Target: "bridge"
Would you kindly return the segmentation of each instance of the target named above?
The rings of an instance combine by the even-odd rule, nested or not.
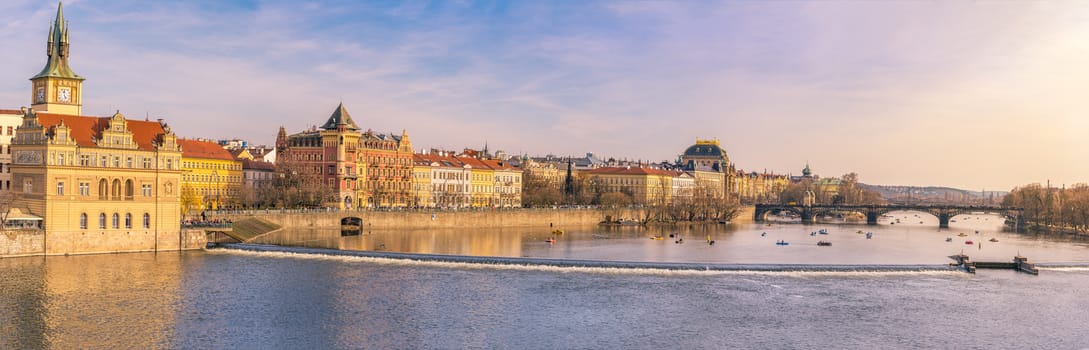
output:
[[[987,213],[1001,214],[1014,223],[1015,227],[1024,227],[1023,208],[1018,208],[995,206],[968,206],[946,205],[812,205],[808,206],[780,204],[756,204],[754,214],[754,221],[759,222],[765,221],[769,213],[786,211],[793,213],[801,217],[803,223],[814,223],[816,217],[837,213],[854,212],[865,214],[868,225],[877,225],[879,216],[895,211],[919,211],[928,213],[939,218],[939,228],[948,228],[950,219],[957,215],[982,212]]]

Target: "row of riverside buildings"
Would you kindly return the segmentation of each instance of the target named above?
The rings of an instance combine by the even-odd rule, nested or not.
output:
[[[118,111],[108,116],[83,116],[83,78],[70,69],[68,25],[59,6],[48,36],[45,67],[30,79],[30,108],[0,109],[0,213],[6,227],[32,227],[70,236],[151,235],[158,237],[179,234],[182,220],[206,210],[250,207],[254,194],[279,184],[287,177],[322,190],[321,207],[345,209],[386,208],[521,208],[525,175],[548,179],[550,185],[562,188],[576,178],[589,181],[603,191],[625,192],[638,204],[668,202],[681,198],[704,195],[729,200],[753,202],[773,200],[792,179],[784,175],[738,171],[716,140],[698,140],[674,162],[655,164],[586,158],[509,156],[469,149],[459,152],[436,150],[415,152],[407,132],[381,133],[361,128],[341,102],[323,124],[290,135],[281,126],[274,147],[249,147],[243,143],[178,137],[165,120],[130,119]]]

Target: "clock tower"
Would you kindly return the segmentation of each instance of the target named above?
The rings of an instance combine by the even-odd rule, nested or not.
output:
[[[30,79],[32,83],[32,109],[36,112],[42,112],[71,115],[81,115],[82,99],[82,83],[84,78],[74,73],[69,66],[69,40],[68,25],[64,19],[62,11],[63,4],[59,4],[55,21],[51,26],[47,46],[48,61],[42,71]]]

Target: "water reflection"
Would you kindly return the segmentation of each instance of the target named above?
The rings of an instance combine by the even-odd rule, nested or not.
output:
[[[114,344],[127,344],[135,348],[155,348],[164,346],[174,327],[174,315],[178,308],[178,287],[182,280],[177,254],[124,254],[64,257],[0,259],[0,271],[4,271],[5,280],[11,279],[20,283],[3,283],[4,290],[0,296],[0,325],[0,348],[106,348]],[[88,334],[101,334],[107,337],[87,337]],[[124,298],[111,298],[119,294]]]
[[[880,225],[842,224],[751,223],[724,225],[695,225],[643,227],[635,226],[603,226],[565,227],[566,234],[553,236],[551,228],[511,228],[495,229],[479,228],[412,230],[370,230],[359,236],[341,237],[337,230],[308,230],[286,231],[264,237],[255,243],[351,250],[367,250],[433,254],[631,261],[782,264],[941,264],[950,262],[946,256],[963,252],[978,260],[1005,261],[1020,253],[1035,262],[1089,262],[1089,250],[1084,236],[1021,234],[1005,230],[1002,217],[995,215],[958,215],[948,229],[939,229],[936,217],[922,212],[894,212],[880,219]],[[832,241],[832,246],[816,246],[820,240]],[[777,241],[790,242],[789,246],[775,245]],[[823,228],[829,234],[817,234]]]

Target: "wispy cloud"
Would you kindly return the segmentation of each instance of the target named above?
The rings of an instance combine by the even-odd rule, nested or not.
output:
[[[132,116],[165,117],[179,133],[192,137],[240,137],[259,143],[271,143],[279,124],[296,131],[321,122],[341,100],[365,127],[388,131],[408,130],[416,147],[475,147],[485,142],[513,152],[579,154],[588,151],[624,158],[670,160],[697,137],[718,137],[741,168],[795,173],[807,159],[826,177],[857,170],[866,182],[1003,188],[1031,181],[1084,182],[1089,171],[1089,147],[1082,147],[1089,101],[1081,96],[1089,71],[1082,67],[1089,57],[1089,4],[1074,2],[680,2],[646,1],[563,2],[463,2],[240,1],[154,2],[120,0],[100,2],[66,1],[65,14],[73,24],[72,68],[86,77],[85,112],[103,115],[116,108]],[[27,80],[44,63],[43,41],[56,6],[27,0],[0,2],[0,11],[12,19],[0,25],[0,39],[8,49],[0,79],[0,104],[12,107],[27,104]]]

